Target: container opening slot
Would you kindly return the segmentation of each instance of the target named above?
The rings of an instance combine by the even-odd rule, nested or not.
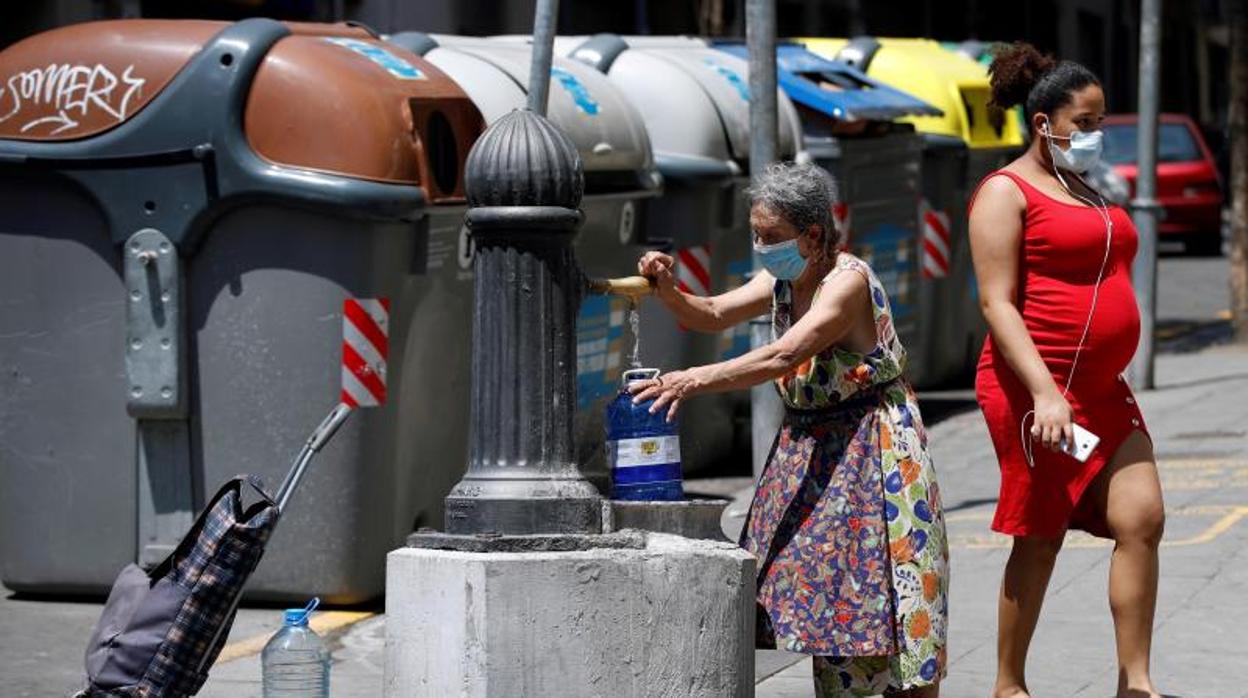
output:
[[[453,125],[441,111],[435,110],[430,114],[426,124],[425,141],[427,154],[435,185],[443,195],[453,195],[457,189],[460,171],[460,160]]]
[[[810,72],[798,73],[799,77],[804,78],[814,83],[823,89],[831,91],[862,91],[875,89],[872,84],[848,74],[829,71],[816,71]]]

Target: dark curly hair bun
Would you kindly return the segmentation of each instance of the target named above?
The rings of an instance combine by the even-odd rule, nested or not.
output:
[[[1025,104],[1032,90],[1044,75],[1055,69],[1058,64],[1053,57],[1042,54],[1031,44],[1023,42],[1017,42],[1010,44],[1003,44],[993,52],[993,61],[989,67],[992,103],[1001,108],[1007,109],[1019,104]]]

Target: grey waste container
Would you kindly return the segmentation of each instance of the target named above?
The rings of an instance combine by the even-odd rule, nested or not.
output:
[[[783,43],[777,47],[778,77],[780,86],[798,106],[804,132],[804,144],[811,158],[834,174],[840,186],[841,202],[836,214],[838,224],[846,228],[851,249],[870,263],[889,292],[896,329],[912,355],[919,357],[930,350],[921,331],[918,208],[921,182],[920,169],[921,139],[908,126],[893,124],[891,120],[907,115],[940,113],[937,108],[870,78],[845,63],[826,60],[795,44]],[[922,360],[910,362],[907,375],[920,384],[926,379]],[[719,49],[740,56],[747,51],[742,43],[719,43]]]
[[[555,51],[596,68],[625,94],[643,117],[665,183],[663,196],[652,203],[642,237],[645,245],[672,253],[678,260],[678,276],[686,290],[704,295],[718,293],[743,284],[752,268],[748,219],[749,126],[748,64],[745,60],[719,52],[703,40],[684,37],[623,37],[603,33],[592,37],[558,37]],[[728,466],[734,456],[744,459],[749,451],[748,393],[738,392],[696,398],[681,415],[682,461],[687,473]],[[731,358],[749,350],[748,325],[742,325],[715,336],[681,329],[669,313],[654,302],[646,302],[642,311],[643,362],[666,369],[682,368]],[[793,105],[781,91],[778,157],[792,161],[801,146],[800,123]],[[528,41],[527,37],[505,37],[510,41]]]
[[[575,244],[577,259],[588,276],[632,275],[643,244],[639,231],[661,186],[643,121],[621,91],[596,71],[576,62],[557,57],[553,62],[547,116],[573,139],[584,162],[586,191],[582,206],[585,220]],[[422,348],[421,365],[437,365],[439,369],[417,379],[432,394],[444,396],[413,425],[423,446],[413,462],[430,485],[421,520],[424,525],[442,527],[444,496],[463,474],[467,462],[468,382],[472,297],[472,246],[459,210],[431,214],[429,275],[418,281],[420,294],[413,326],[439,340]],[[584,299],[578,319],[578,390],[577,437],[578,459],[586,476],[605,491],[607,480],[602,422],[606,399],[618,389],[621,372],[628,366],[627,307],[622,299],[593,296]],[[526,104],[531,54],[527,45],[474,38],[406,32],[387,37],[390,42],[418,54],[453,78],[477,105],[488,123]]]
[[[412,392],[409,385],[410,345],[425,341],[408,327],[415,308],[408,286],[423,271],[425,211],[462,200],[461,162],[482,126],[479,113],[459,88],[435,67],[356,28],[325,25],[287,25],[259,19],[232,24],[192,21],[123,21],[80,24],[33,37],[0,52],[0,82],[21,88],[0,96],[0,377],[0,575],[10,589],[41,592],[98,592],[129,562],[155,563],[178,541],[207,492],[238,472],[258,473],[274,488],[304,440],[339,398],[345,297],[389,297],[390,305],[389,403],[354,416],[314,466],[248,587],[251,598],[360,602],[382,591],[384,555],[410,532],[422,483],[404,458],[416,448],[407,427],[434,396]]]

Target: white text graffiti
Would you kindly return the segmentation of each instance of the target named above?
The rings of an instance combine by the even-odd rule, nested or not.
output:
[[[31,118],[21,126],[20,131],[26,133],[42,127],[51,130],[45,135],[55,135],[79,126],[77,119],[88,117],[94,112],[102,112],[118,122],[124,121],[133,99],[140,94],[146,80],[133,76],[134,65],[128,66],[119,78],[112,70],[101,64],[93,65],[51,64],[44,68],[38,68],[11,75],[5,84],[0,85],[0,124],[15,118],[20,120],[24,111],[38,109],[43,115],[49,110],[55,110],[55,114]]]

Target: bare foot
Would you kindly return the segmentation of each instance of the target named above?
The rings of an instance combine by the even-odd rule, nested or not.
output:
[[[1030,698],[1030,694],[1025,687],[1013,685],[1011,686],[999,687],[994,689],[993,698]]]

